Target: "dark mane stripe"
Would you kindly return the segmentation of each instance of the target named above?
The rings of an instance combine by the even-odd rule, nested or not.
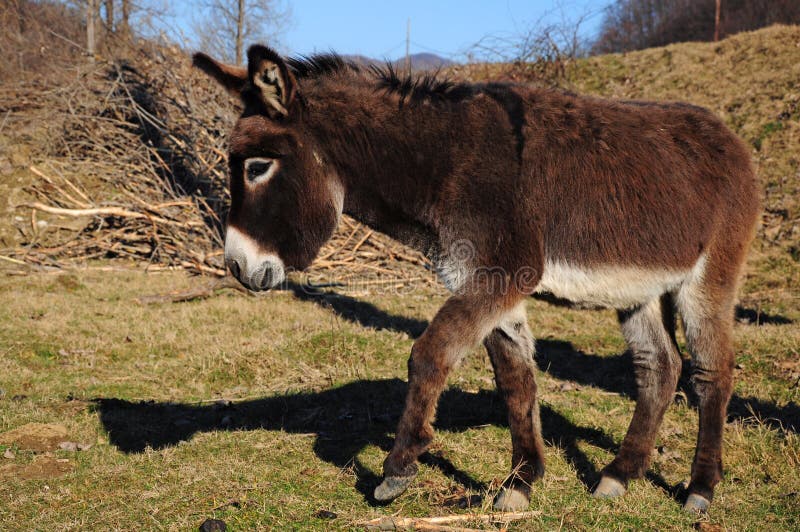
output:
[[[377,82],[377,89],[382,90],[387,94],[394,94],[400,97],[401,104],[428,102],[434,103],[457,102],[470,98],[481,92],[482,86],[454,82],[446,77],[442,77],[440,71],[415,75],[399,75],[392,64],[387,61],[383,66],[371,65],[365,70],[355,62],[346,59],[337,53],[330,53],[296,57],[287,59],[287,63],[294,76],[299,79],[314,79],[342,72],[365,73],[371,74]]]
[[[432,73],[427,73],[416,76],[409,74],[402,76],[398,75],[393,65],[388,62],[381,66],[370,65],[370,70],[376,78],[378,83],[378,88],[383,90],[388,94],[397,94],[400,98],[401,102],[418,103],[427,101],[432,103],[457,102],[470,98],[480,92],[480,87],[464,83],[456,83],[446,77],[442,78],[439,70]]]
[[[312,56],[300,56],[287,59],[287,63],[293,74],[299,79],[318,78],[327,75],[349,70],[357,73],[361,69],[354,62],[347,60],[338,54],[331,52],[331,53],[311,55]]]

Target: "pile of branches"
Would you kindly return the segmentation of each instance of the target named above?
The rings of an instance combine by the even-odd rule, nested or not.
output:
[[[130,259],[154,269],[181,268],[200,274],[224,276],[223,224],[228,206],[226,136],[238,112],[230,97],[193,71],[186,55],[177,48],[146,46],[128,50],[128,59],[100,62],[78,73],[73,82],[41,94],[51,141],[46,158],[29,169],[34,180],[26,189],[31,200],[19,207],[31,209],[25,244],[8,254],[12,260],[46,268],[60,268],[83,264],[92,259]],[[311,271],[306,272],[309,281],[326,284],[432,282],[425,257],[345,217],[335,236],[322,250]]]
[[[219,94],[189,78],[183,80],[177,51],[154,48],[129,51],[134,55],[127,60],[98,63],[79,72],[74,81],[42,95],[48,101],[45,107],[53,111],[47,120],[51,141],[41,165],[29,168],[34,178],[26,190],[34,200],[21,206],[32,209],[30,239],[15,258],[44,266],[60,267],[99,258],[127,258],[155,265],[187,268],[197,272],[223,275],[221,223],[226,196],[224,139],[221,134],[230,118],[220,112],[194,113],[200,102],[209,102],[211,109],[223,110]],[[54,221],[72,217],[80,221],[67,226]],[[47,237],[39,237],[45,228]],[[50,219],[41,221],[42,213]]]

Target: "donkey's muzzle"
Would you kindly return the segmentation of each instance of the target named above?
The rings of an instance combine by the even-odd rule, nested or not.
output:
[[[248,259],[242,254],[226,254],[226,264],[231,272],[244,286],[253,291],[261,291],[270,289],[283,281],[285,276],[285,271],[282,262],[276,257],[268,257],[252,265],[248,263]]]
[[[246,287],[254,291],[267,290],[282,282],[285,277],[285,271],[284,264],[280,257],[274,253],[261,248],[257,242],[237,228],[229,225],[226,231],[224,255],[227,267],[236,278]]]

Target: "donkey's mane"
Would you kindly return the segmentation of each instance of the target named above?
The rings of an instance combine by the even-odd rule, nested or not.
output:
[[[408,74],[400,75],[388,60],[384,65],[371,65],[365,68],[352,61],[348,60],[336,53],[330,53],[295,57],[287,60],[288,65],[294,75],[300,79],[314,79],[343,72],[350,72],[370,76],[376,81],[376,90],[382,90],[387,94],[397,94],[402,102],[414,103],[429,102],[433,103],[452,102],[459,102],[475,95],[481,91],[481,87],[464,83],[457,83],[442,75],[440,71],[416,75]]]
[[[345,71],[359,72],[360,68],[357,64],[342,57],[341,55],[332,52],[330,53],[294,57],[287,60],[288,65],[292,72],[297,78],[304,79],[313,79]]]
[[[480,87],[464,83],[457,83],[441,75],[440,70],[415,76],[411,74],[399,75],[392,64],[388,62],[383,66],[371,66],[370,70],[377,79],[378,88],[383,90],[388,94],[395,94],[399,96],[402,102],[418,103],[423,102],[439,103],[444,102],[459,102],[475,95],[480,91]]]

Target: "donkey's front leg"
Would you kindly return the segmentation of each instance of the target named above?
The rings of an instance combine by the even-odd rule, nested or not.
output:
[[[484,290],[479,294],[464,294],[451,297],[438,312],[422,336],[414,343],[409,361],[409,387],[404,411],[398,426],[394,447],[384,462],[384,481],[375,489],[374,498],[379,501],[387,501],[395,498],[405,491],[417,473],[417,459],[427,448],[433,438],[434,432],[431,424],[439,397],[445,386],[448,373],[468,350],[478,344],[498,323],[504,314],[516,305],[521,296],[510,296],[506,294],[488,295]]]

